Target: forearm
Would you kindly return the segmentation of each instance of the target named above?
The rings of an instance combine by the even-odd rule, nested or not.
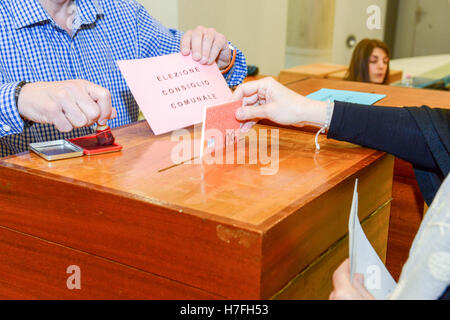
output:
[[[334,108],[333,114],[328,134],[328,138],[345,141],[387,152],[407,161],[418,167],[437,172],[439,171],[423,135],[418,128],[414,120],[409,113],[403,108],[366,106],[340,102],[336,102]]]
[[[294,125],[299,127],[308,126],[313,126],[319,128],[324,127],[326,123],[330,124],[331,118],[333,114],[334,110],[334,102],[330,102],[329,106],[327,101],[325,102],[307,99],[307,103],[301,101],[298,103],[304,107],[297,108],[298,112],[297,118],[305,120]],[[329,119],[326,118],[329,117]]]
[[[301,127],[307,125],[312,125],[323,129],[330,119],[328,137],[384,151],[392,154],[410,162],[418,168],[437,173],[441,173],[428,146],[428,136],[421,134],[427,131],[420,128],[410,109],[402,108],[376,107],[337,102],[331,103],[311,100],[282,85],[271,78],[266,78],[258,81],[248,82],[238,87],[233,94],[233,100],[244,99],[245,106],[236,111],[236,118],[240,121],[253,121],[259,119],[267,119],[282,125],[292,125]]]

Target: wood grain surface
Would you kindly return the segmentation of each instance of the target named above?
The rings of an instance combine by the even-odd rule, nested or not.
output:
[[[178,142],[172,140],[170,135],[155,137],[145,121],[114,130],[117,141],[124,146],[123,152],[54,162],[48,162],[30,152],[0,160],[0,226],[27,236],[40,239],[77,251],[182,284],[187,288],[193,288],[193,296],[186,291],[186,298],[195,298],[201,294],[228,298],[247,299],[268,298],[283,287],[294,276],[321,255],[323,251],[345,234],[351,190],[356,176],[361,178],[361,192],[368,197],[360,201],[363,205],[362,215],[367,216],[391,197],[392,163],[383,153],[349,144],[321,138],[323,150],[317,155],[314,149],[314,134],[286,129],[258,126],[255,135],[250,135],[246,144],[240,146],[249,154],[253,141],[266,141],[271,150],[279,149],[278,170],[273,176],[263,176],[261,169],[268,168],[268,163],[222,165],[218,164],[179,164],[171,162],[170,154]],[[197,128],[189,128],[184,136],[195,137]],[[329,195],[330,207],[322,204]],[[330,221],[336,220],[340,223],[330,227]],[[272,142],[272,135],[279,136],[279,140]],[[305,246],[307,238],[315,239]],[[369,190],[376,190],[371,199]],[[10,265],[12,257],[4,260]],[[302,250],[291,251],[295,246]],[[335,210],[338,202],[341,209]]]
[[[357,91],[369,93],[386,94],[387,96],[374,104],[380,106],[402,107],[405,106],[420,106],[425,105],[436,108],[450,108],[450,92],[426,89],[410,88],[399,87],[358,82],[328,79],[315,79],[312,78],[288,84],[289,88],[303,95],[307,95],[323,88]]]

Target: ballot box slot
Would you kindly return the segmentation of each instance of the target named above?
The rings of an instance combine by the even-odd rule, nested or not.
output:
[[[183,165],[190,162],[195,160],[200,157],[194,157],[190,159],[177,164],[175,164],[166,168],[165,168],[158,170],[158,173],[161,173],[169,170]]]

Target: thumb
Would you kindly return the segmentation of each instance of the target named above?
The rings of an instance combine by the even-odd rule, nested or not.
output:
[[[365,288],[364,279],[364,275],[359,273],[355,273],[353,279],[353,283],[355,287],[361,288]]]
[[[239,108],[236,112],[236,119],[241,121],[261,118],[265,118],[267,117],[266,110],[267,106],[266,105],[262,105],[260,106],[255,106],[245,107]]]
[[[354,273],[354,280],[353,284],[354,286],[359,292],[363,299],[367,299],[372,300],[370,299],[375,299],[367,289],[365,285],[364,276],[363,274]]]

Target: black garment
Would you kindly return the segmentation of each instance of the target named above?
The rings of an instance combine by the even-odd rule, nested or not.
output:
[[[440,186],[449,173],[450,167],[450,110],[440,109],[432,109],[426,106],[404,108],[367,106],[340,102],[335,102],[333,115],[328,134],[328,138],[345,141],[387,152],[407,161],[413,164],[417,180],[423,196],[427,204],[431,204]],[[449,286],[439,299],[450,300],[450,288]]]
[[[440,109],[432,109],[426,106],[413,108],[379,107],[361,105],[339,102],[335,102],[333,115],[328,134],[328,138],[345,141],[387,152],[413,164],[420,189],[427,204],[431,205],[433,199],[443,181],[448,174],[450,169],[450,110]]]
[[[450,132],[449,128],[450,120],[450,112],[447,110],[434,109],[424,106],[420,108],[406,108],[414,119],[419,129],[422,133],[432,154],[434,159],[441,172],[435,173],[415,167],[416,178],[420,187],[424,198],[428,205],[431,205],[433,199],[443,181],[450,171]]]
[[[448,286],[446,290],[439,299],[440,300],[450,300],[450,286]]]

